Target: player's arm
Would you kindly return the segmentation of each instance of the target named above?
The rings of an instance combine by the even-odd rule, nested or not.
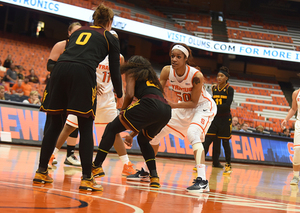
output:
[[[296,113],[298,107],[296,97],[297,99],[297,96],[300,91],[300,89],[299,89],[295,91],[294,91],[292,95],[292,106],[288,113],[286,117],[283,121],[281,125],[282,128],[284,129],[286,127],[287,123],[292,116]]]
[[[47,63],[47,70],[51,72],[53,69],[56,63],[56,62],[61,54],[64,52],[66,44],[66,41],[63,41],[56,43],[53,47],[50,53]]]
[[[175,103],[169,102],[169,105],[173,108],[194,108],[197,106],[202,90],[204,83],[204,78],[202,74],[203,73],[197,72],[194,77],[192,81],[193,85],[193,87],[191,93],[191,100],[186,102]]]
[[[160,74],[160,78],[159,81],[160,79],[160,84],[161,84],[163,89],[164,89],[166,84],[169,77],[170,70],[170,66],[167,66],[163,67],[163,68]]]
[[[120,50],[119,43],[118,39],[113,36],[110,32],[106,31],[105,30],[105,35],[109,43],[109,65],[112,83],[116,94],[117,94],[117,98],[122,98],[123,94],[122,89],[122,80],[120,72]]]
[[[123,105],[121,109],[122,110],[126,109],[131,103],[134,97],[135,82],[135,78],[131,75],[125,74],[126,84],[126,91],[124,99]]]

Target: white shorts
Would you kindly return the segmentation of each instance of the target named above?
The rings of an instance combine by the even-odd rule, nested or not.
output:
[[[114,94],[112,91],[99,96],[97,96],[97,106],[95,120],[95,125],[104,126],[105,126],[116,118],[118,114],[118,110],[116,108],[116,104]],[[76,128],[78,128],[78,123],[77,116],[70,114],[69,114],[66,121],[67,124]]]
[[[294,146],[299,146],[300,144],[300,122],[298,119],[295,123],[294,139]]]
[[[150,143],[153,145],[158,145],[161,139],[166,135],[171,134],[180,138],[183,139],[187,136],[187,131],[191,124],[199,125],[200,129],[199,133],[201,142],[205,142],[205,136],[210,126],[211,122],[212,122],[217,111],[217,107],[214,101],[211,106],[211,102],[206,102],[200,105],[196,108],[176,108],[172,109],[172,116],[169,122],[161,131]]]

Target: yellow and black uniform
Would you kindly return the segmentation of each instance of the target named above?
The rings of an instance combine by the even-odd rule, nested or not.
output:
[[[230,110],[230,107],[233,100],[234,92],[233,88],[227,83],[223,88],[219,88],[219,86],[215,86],[212,88],[213,94],[213,98],[217,105],[217,113],[207,133],[207,135],[215,135],[219,138],[224,139],[230,139],[231,137],[231,128],[232,118]]]
[[[96,85],[96,69],[99,63],[109,54],[109,64],[111,77],[117,97],[122,97],[122,81],[120,73],[120,61],[119,57],[120,53],[119,42],[110,32],[101,27],[95,26],[84,26],[73,32],[70,38],[65,50],[60,56],[51,73],[51,79],[44,93],[42,106],[39,110],[47,112],[47,118],[46,123],[48,124],[44,131],[44,137],[42,143],[39,167],[38,171],[43,172],[47,170],[47,166],[56,144],[59,135],[65,123],[67,113],[77,115],[80,135],[79,148],[79,152],[81,160],[83,178],[90,178],[91,174],[93,153],[93,120],[95,115],[97,90]]]
[[[120,119],[124,126],[137,133],[141,130],[143,130],[145,135],[149,141],[153,139],[155,135],[159,133],[163,127],[167,124],[171,117],[171,107],[167,103],[167,102],[164,98],[162,93],[155,85],[148,81],[136,81],[135,88],[135,97],[139,99],[136,103],[124,110],[120,114]]]
[[[139,99],[137,102],[123,110],[117,118],[106,126],[101,142],[99,144],[97,155],[94,161],[94,165],[97,167],[101,166],[106,157],[108,152],[113,145],[116,134],[129,129],[137,133],[138,133],[137,140],[146,163],[152,177],[156,177],[157,176],[155,160],[155,154],[149,142],[155,135],[159,133],[164,126],[168,123],[171,117],[171,107],[164,98],[162,93],[157,86],[148,81],[142,80],[137,82],[136,80],[134,96]]]
[[[66,47],[66,49],[59,58],[51,74],[51,79],[55,79],[50,82],[47,88],[44,92],[43,102],[40,110],[52,114],[57,114],[66,111],[67,114],[74,114],[78,116],[88,117],[92,116],[94,119],[96,106],[96,69],[99,63],[109,54],[109,58],[111,77],[117,97],[122,97],[122,82],[119,69],[119,43],[116,38],[103,28],[94,26],[86,26],[79,29],[72,34]]]
[[[220,165],[219,161],[221,138],[223,141],[223,145],[225,152],[226,162],[230,163],[231,156],[231,152],[229,144],[229,139],[231,138],[232,120],[230,109],[233,99],[234,94],[234,90],[227,82],[224,87],[220,89],[219,85],[212,87],[213,98],[217,105],[217,113],[206,135],[204,145],[205,153],[207,154],[209,147],[212,142],[214,143],[213,148],[213,166],[217,167]]]

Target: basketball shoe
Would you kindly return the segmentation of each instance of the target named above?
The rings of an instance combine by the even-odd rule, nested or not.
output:
[[[150,173],[146,172],[142,167],[141,170],[136,170],[138,171],[134,174],[130,175],[127,176],[127,180],[136,181],[141,181],[148,182],[150,181],[149,174]]]
[[[209,188],[208,180],[202,180],[202,178],[200,177],[196,177],[198,178],[194,179],[193,183],[194,183],[193,185],[187,188],[187,191],[192,192],[208,192],[210,191]]]
[[[54,156],[53,162],[52,160],[52,165],[54,165],[58,163],[56,158],[54,154],[53,156]]]
[[[48,170],[44,172],[40,172],[37,170],[35,174],[35,176],[33,180],[34,183],[52,183],[53,181],[53,179],[49,176],[48,171]]]
[[[81,163],[80,162],[74,154],[71,155],[65,159],[64,164],[68,165],[77,166],[81,166]]]
[[[103,191],[103,187],[102,186],[97,184],[94,178],[95,177],[88,178],[84,178],[82,177],[79,189],[85,191]]]
[[[197,170],[196,165],[193,169],[193,171],[197,172]]]
[[[150,187],[156,188],[160,188],[159,177],[150,177]]]
[[[93,165],[95,164],[92,164],[92,173],[95,178],[100,177],[104,177],[105,175],[104,171],[102,167],[97,167]]]
[[[298,185],[299,181],[300,178],[295,176],[294,176],[290,183],[290,185]]]
[[[136,173],[136,170],[133,169],[134,164],[133,164],[130,162],[127,163],[129,164],[124,164],[122,174],[124,176],[132,175]]]
[[[223,175],[230,175],[232,173],[232,169],[231,164],[226,163],[225,166],[225,172],[224,170]]]

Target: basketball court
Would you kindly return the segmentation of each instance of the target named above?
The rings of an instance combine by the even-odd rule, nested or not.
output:
[[[106,176],[102,178],[97,178],[97,183],[103,186],[104,192],[91,192],[83,193],[78,190],[81,176],[81,168],[72,167],[64,165],[66,150],[59,151],[57,158],[58,163],[51,172],[54,180],[53,184],[33,184],[32,179],[37,168],[40,148],[35,147],[0,144],[0,212],[79,212],[95,212],[102,213],[106,212],[139,213],[143,212],[148,213],[170,212],[175,213],[203,213],[214,212],[218,213],[251,212],[277,213],[285,212],[289,213],[300,212],[300,195],[298,187],[291,187],[289,183],[293,176],[292,168],[233,163],[233,171],[231,176],[223,176],[223,170],[211,167],[211,162],[207,162],[207,177],[210,187],[210,193],[190,193],[185,190],[192,182],[196,175],[193,171],[194,164],[193,160],[169,158],[157,158],[157,167],[162,187],[158,189],[150,189],[146,182],[130,182],[121,176],[123,165],[116,154],[109,154],[103,165]],[[143,164],[143,156],[129,155],[130,159],[139,170]]]

